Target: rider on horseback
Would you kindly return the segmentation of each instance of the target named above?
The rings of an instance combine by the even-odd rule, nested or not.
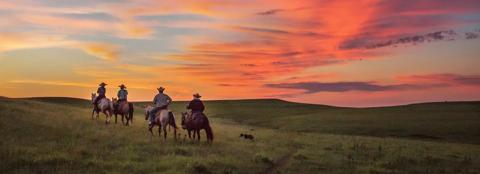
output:
[[[200,99],[201,97],[202,96],[197,93],[193,95],[194,99],[191,101],[190,102],[188,106],[187,105],[187,109],[191,109],[192,110],[192,114],[199,113],[203,113],[203,112],[205,109],[203,102]]]
[[[120,88],[120,89],[117,94],[118,98],[119,103],[121,101],[127,101],[128,91],[126,90],[126,86],[123,84],[119,86]]]
[[[200,94],[196,93],[197,94],[193,94],[194,99],[191,101],[190,101],[189,105],[187,105],[186,109],[191,109],[192,113],[191,112],[192,118],[190,119],[193,119],[193,115],[194,116],[198,114],[203,114],[205,107],[202,101],[200,100],[201,96]]]
[[[154,121],[156,113],[161,110],[169,108],[168,107],[168,106],[172,101],[172,100],[168,95],[164,94],[164,92],[165,88],[161,87],[160,87],[156,89],[160,92],[154,97],[153,102],[155,106],[156,107],[149,112],[149,125],[151,125]]]
[[[119,108],[118,108],[122,102],[127,102],[128,91],[126,90],[126,86],[123,84],[119,85],[120,89],[117,94],[118,100],[118,102],[115,107],[115,111],[118,111]]]
[[[97,90],[98,95],[95,99],[93,103],[95,110],[99,110],[97,104],[98,106],[98,101],[99,101],[104,98],[106,98],[105,93],[106,95],[106,90],[105,86],[108,84],[106,84],[103,82],[99,84],[99,88]]]

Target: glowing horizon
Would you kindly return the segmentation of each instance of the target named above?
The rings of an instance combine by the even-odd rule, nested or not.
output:
[[[264,0],[231,1],[165,1],[157,2],[138,0],[104,1],[83,1],[22,0],[0,2],[0,96],[13,97],[57,96],[88,98],[101,81],[108,83],[107,97],[115,96],[119,84],[125,84],[129,92],[129,99],[136,101],[151,101],[158,86],[166,86],[166,92],[175,100],[189,100],[193,93],[199,92],[206,100],[272,98],[278,98],[290,101],[345,106],[383,106],[431,101],[480,100],[480,3],[473,0],[449,1],[445,0],[391,1],[368,0],[356,1],[328,1],[306,0],[293,2]]]

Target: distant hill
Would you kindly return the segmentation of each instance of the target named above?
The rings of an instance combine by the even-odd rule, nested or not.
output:
[[[64,97],[34,97],[30,98],[24,98],[22,99],[38,101],[43,102],[50,103],[67,105],[74,106],[88,107],[92,105],[91,104],[90,100],[82,99],[78,98]]]
[[[205,101],[206,113],[209,117],[229,119],[239,123],[283,130],[306,132],[315,132],[333,134],[358,135],[384,137],[397,137],[426,139],[439,141],[460,142],[480,144],[480,102],[445,102],[423,103],[398,106],[363,108],[353,108],[322,105],[297,103],[274,99],[252,99],[250,100],[227,100]],[[91,107],[90,101],[82,99],[58,97],[40,97],[25,99],[36,101],[87,108]],[[170,108],[178,115],[185,110],[186,101],[173,102]],[[142,107],[151,102],[135,102],[136,113],[142,113]]]

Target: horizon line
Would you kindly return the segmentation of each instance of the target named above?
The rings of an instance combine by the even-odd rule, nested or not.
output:
[[[472,102],[480,102],[480,100],[456,100],[434,101],[416,102],[394,105],[369,106],[362,107],[360,106],[344,106],[334,105],[324,104],[310,103],[291,101],[283,99],[275,98],[246,98],[242,99],[212,99],[202,100],[208,102],[208,101],[212,102],[217,101],[229,101],[262,100],[277,100],[292,103],[304,104],[309,105],[326,106],[342,108],[372,108],[391,107],[404,106],[420,104],[442,103],[451,103]],[[50,98],[66,98],[83,100],[90,101],[90,99],[86,98],[71,97],[65,96],[46,96],[24,97],[14,97],[0,96],[0,98],[15,99],[29,99]],[[140,100],[132,100],[131,102],[137,103],[146,102],[150,102],[152,101]],[[189,100],[176,100],[172,102],[187,102],[191,100]]]

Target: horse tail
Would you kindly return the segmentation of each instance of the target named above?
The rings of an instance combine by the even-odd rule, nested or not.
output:
[[[172,112],[170,112],[168,113],[169,117],[169,121],[174,128],[177,129],[177,127],[174,116]]]
[[[134,108],[133,103],[128,103],[129,105],[129,117],[132,123],[133,123],[133,118]]]
[[[214,135],[213,137],[213,132],[210,126],[208,118],[205,116],[204,115],[205,121],[204,126],[207,136],[207,141],[208,139],[211,143],[213,141]]]

